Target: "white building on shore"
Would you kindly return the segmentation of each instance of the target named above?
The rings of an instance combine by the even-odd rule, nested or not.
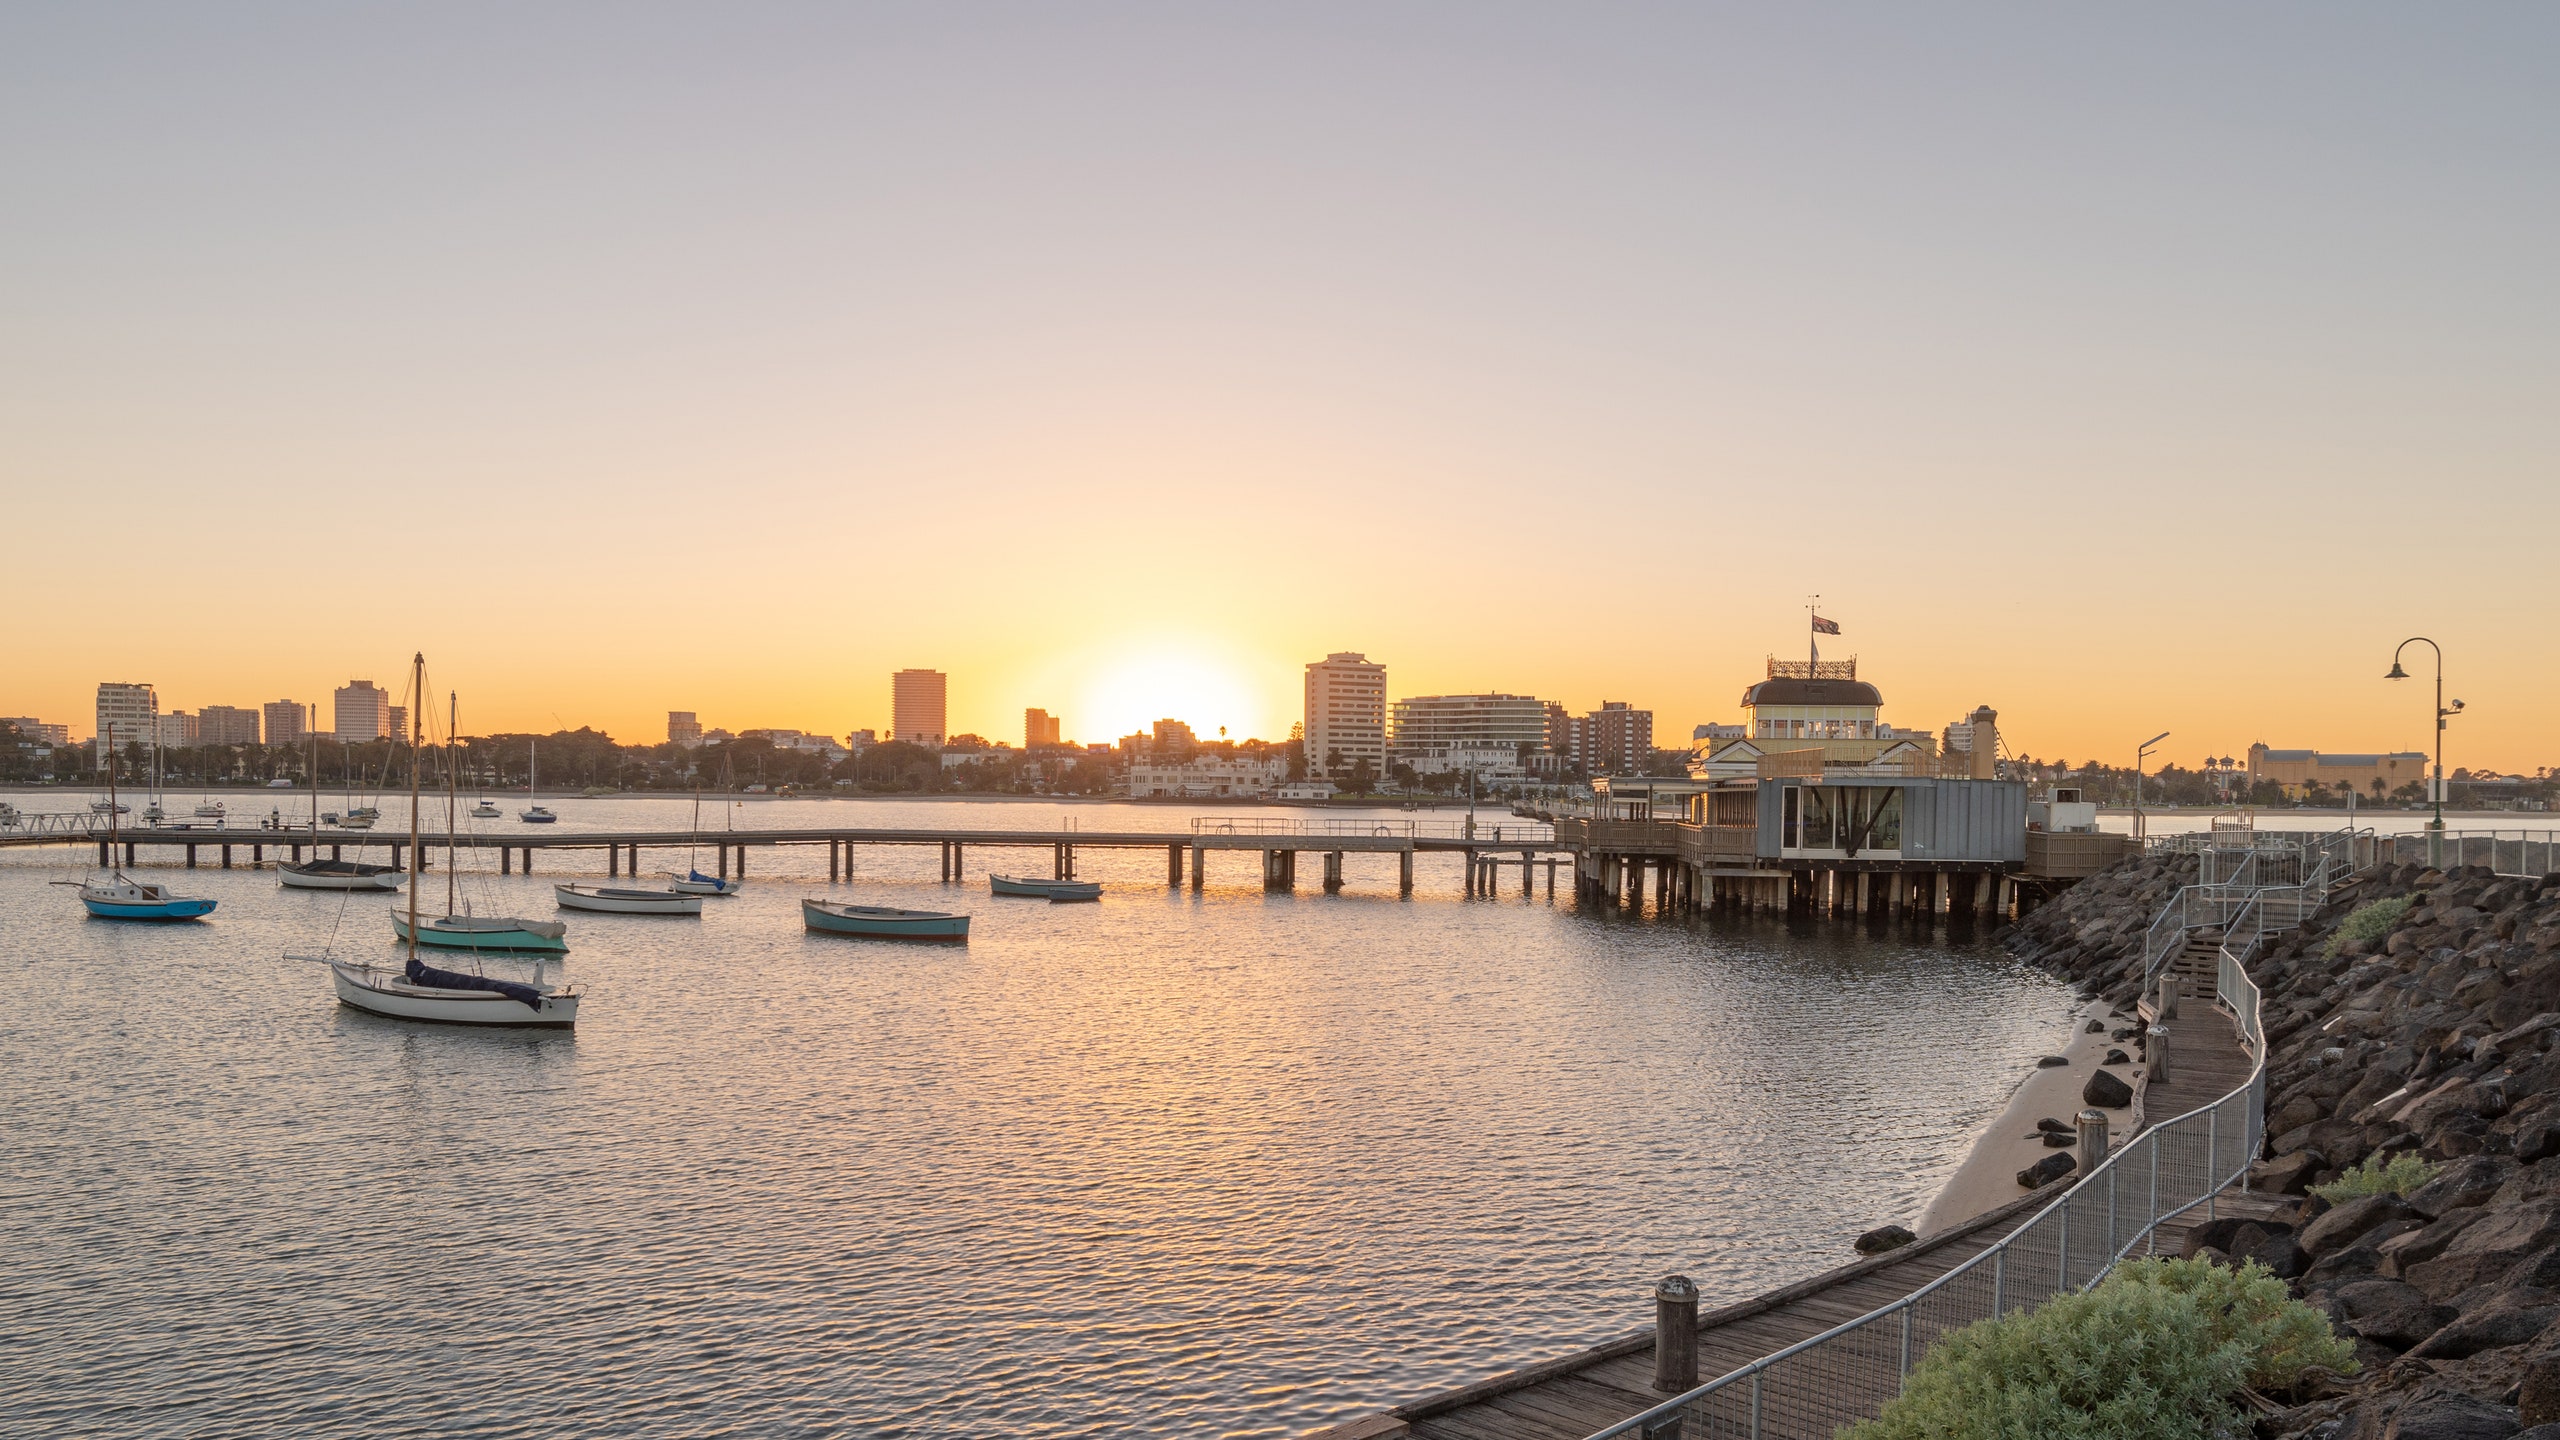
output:
[[[1124,793],[1131,798],[1251,798],[1268,794],[1287,777],[1286,761],[1200,755],[1183,762],[1132,760],[1124,785]]]

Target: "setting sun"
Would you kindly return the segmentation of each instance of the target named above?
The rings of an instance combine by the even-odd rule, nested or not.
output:
[[[1223,725],[1231,738],[1285,739],[1293,696],[1263,694],[1268,682],[1247,679],[1231,661],[1194,642],[1162,641],[1126,648],[1098,661],[1071,690],[1074,708],[1068,712],[1069,725],[1078,738],[1097,743],[1147,729],[1159,718],[1184,719],[1202,738],[1215,738]]]

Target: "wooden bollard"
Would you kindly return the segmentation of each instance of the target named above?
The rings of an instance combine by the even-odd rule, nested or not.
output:
[[[2147,1079],[2154,1083],[2165,1083],[2170,1079],[2169,1066],[2169,1029],[2163,1025],[2155,1024],[2148,1028],[2146,1040]]]
[[[1656,1368],[1654,1389],[1677,1394],[1695,1388],[1698,1382],[1697,1324],[1698,1316],[1698,1289],[1688,1277],[1676,1274],[1664,1278],[1656,1287]]]

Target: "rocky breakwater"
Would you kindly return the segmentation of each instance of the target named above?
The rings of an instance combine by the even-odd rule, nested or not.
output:
[[[2253,963],[2270,1044],[2266,1155],[2252,1168],[2251,1188],[2287,1201],[2272,1218],[2216,1220],[2189,1235],[2188,1253],[2266,1263],[2356,1344],[2361,1373],[2317,1379],[2258,1418],[2259,1435],[2327,1440],[2560,1440],[2560,874],[2536,879],[2404,865],[2368,873]],[[2140,934],[2177,882],[2172,860],[2130,860],[2013,929],[2012,948],[2100,993],[2140,986]]]

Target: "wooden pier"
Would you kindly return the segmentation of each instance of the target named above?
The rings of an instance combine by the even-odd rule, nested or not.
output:
[[[1656,1390],[1655,1332],[1650,1325],[1583,1351],[1499,1375],[1417,1401],[1314,1431],[1303,1440],[1578,1440],[1669,1400],[1676,1391]],[[1761,1295],[1698,1313],[1696,1374],[1708,1381],[1872,1312],[1920,1288],[1993,1246],[2062,1194],[2076,1175],[1903,1248],[1832,1270]],[[2190,1002],[2186,1019],[2173,1023],[2171,1082],[2153,1082],[2146,1095],[2146,1119],[2164,1121],[2220,1098],[2244,1083],[2253,1067],[2229,1015],[2206,1002]],[[2211,1214],[2262,1217],[2296,1202],[2232,1191],[2217,1199]],[[2160,1249],[2175,1254],[2188,1232],[2209,1214],[2201,1208],[2160,1228]],[[1652,1304],[1647,1296],[1629,1295],[1630,1309]]]
[[[808,828],[691,832],[566,831],[546,827],[457,834],[428,830],[419,839],[428,852],[496,852],[500,873],[534,873],[537,851],[603,851],[608,876],[643,874],[643,851],[708,853],[722,879],[748,875],[750,851],[825,847],[829,882],[852,878],[858,847],[935,847],[942,881],[961,880],[971,850],[1045,853],[1051,878],[1074,879],[1078,850],[1162,850],[1169,885],[1204,889],[1210,855],[1219,852],[1253,851],[1266,889],[1294,889],[1300,853],[1321,855],[1323,887],[1329,892],[1343,887],[1343,857],[1353,853],[1397,855],[1400,893],[1412,892],[1416,854],[1446,854],[1462,858],[1467,893],[1493,895],[1502,869],[1517,866],[1523,894],[1532,894],[1536,870],[1543,864],[1549,897],[1566,850],[1540,827],[1486,824],[1480,834],[1425,833],[1417,826],[1389,822],[1334,828],[1294,829],[1212,821],[1185,831],[1114,831],[887,828]],[[147,853],[166,862],[176,850],[188,869],[210,860],[223,868],[344,855],[347,850],[385,848],[395,869],[406,861],[407,829],[124,826],[111,843],[103,823],[93,827],[0,831],[0,848],[43,846],[95,847],[97,864],[137,865]]]

